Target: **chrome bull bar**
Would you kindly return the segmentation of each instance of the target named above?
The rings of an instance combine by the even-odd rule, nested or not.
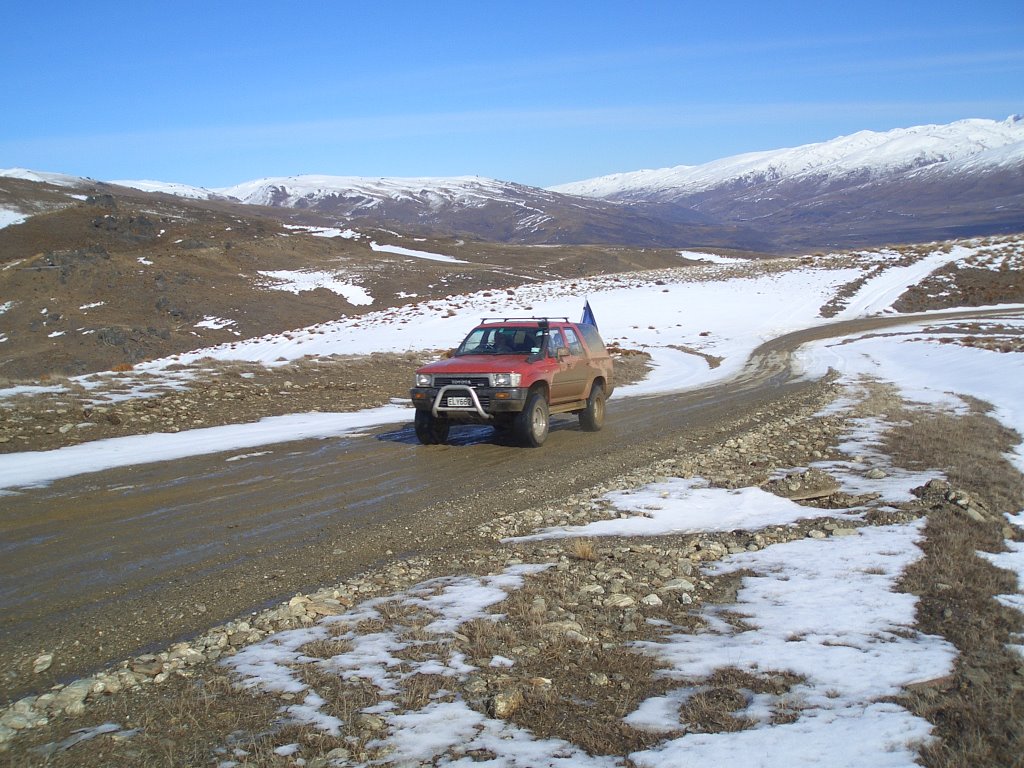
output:
[[[432,404],[431,413],[435,418],[444,412],[474,412],[483,419],[490,420],[494,417],[484,410],[476,393],[472,387],[463,385],[447,385],[440,388]],[[451,391],[468,394],[470,405],[460,406],[440,405]]]

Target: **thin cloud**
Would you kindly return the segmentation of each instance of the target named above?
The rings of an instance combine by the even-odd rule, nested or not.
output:
[[[1011,101],[952,101],[948,102],[862,101],[786,101],[756,104],[730,103],[623,104],[615,107],[551,109],[489,109],[466,111],[400,114],[275,123],[212,125],[197,128],[54,136],[0,142],[0,152],[10,155],[59,147],[63,152],[93,150],[103,146],[166,145],[196,142],[214,143],[229,142],[235,145],[268,145],[299,140],[337,142],[368,140],[378,141],[422,136],[543,129],[547,131],[576,127],[605,127],[645,129],[676,126],[742,124],[753,120],[792,121],[807,118],[854,116],[892,116],[912,114],[956,113],[971,116],[1010,115],[1019,104]]]

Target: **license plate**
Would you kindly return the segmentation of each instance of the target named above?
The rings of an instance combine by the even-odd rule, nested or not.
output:
[[[469,397],[455,396],[448,396],[447,401],[449,407],[471,407],[471,400]]]

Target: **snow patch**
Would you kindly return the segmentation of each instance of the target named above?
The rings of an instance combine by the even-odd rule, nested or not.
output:
[[[405,248],[400,246],[388,245],[380,245],[372,240],[370,246],[372,250],[379,252],[383,252],[406,256],[421,259],[453,263],[470,263],[446,255]]]
[[[270,282],[265,283],[263,287],[291,292],[297,294],[322,288],[342,296],[351,304],[359,306],[373,304],[373,298],[365,289],[354,284],[351,279],[346,280],[340,279],[338,273],[322,271],[298,271],[278,270],[276,271],[259,271],[260,275],[270,278]]]

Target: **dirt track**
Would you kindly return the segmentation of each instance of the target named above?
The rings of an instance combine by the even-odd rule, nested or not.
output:
[[[562,496],[674,454],[682,439],[694,450],[723,441],[746,423],[784,418],[823,383],[794,381],[788,366],[790,352],[806,341],[899,325],[911,317],[884,317],[805,330],[768,342],[756,351],[746,369],[731,382],[678,395],[611,400],[606,428],[598,434],[581,434],[574,418],[555,420],[549,442],[539,451],[495,443],[491,429],[467,427],[453,433],[452,446],[420,447],[407,424],[341,439],[273,445],[264,454],[227,463],[220,454],[77,477],[6,498],[2,535],[5,565],[0,580],[0,653],[6,700],[185,636],[321,584],[334,582],[383,560],[412,553],[462,551],[489,544],[466,533],[477,523]],[[44,650],[55,653],[53,669],[44,676],[31,675],[31,659]],[[986,313],[965,311],[958,317],[981,316]]]

